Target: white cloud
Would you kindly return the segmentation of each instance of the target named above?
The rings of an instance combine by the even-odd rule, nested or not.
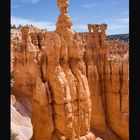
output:
[[[55,24],[50,22],[44,21],[38,21],[30,19],[26,19],[18,17],[12,16],[11,19],[11,24],[15,24],[17,27],[19,24],[23,25],[27,25],[27,24],[31,25],[31,24],[39,28],[45,28],[49,30],[55,30]]]
[[[82,5],[83,8],[92,8],[97,6],[97,4],[93,3],[89,4]]]
[[[124,32],[128,33],[129,31],[129,18],[127,17],[118,17],[120,18],[116,18],[108,20],[104,20],[102,23],[105,23],[108,25],[107,30],[107,34],[113,34],[126,33]],[[24,25],[31,24],[37,27],[41,28],[45,28],[49,30],[50,31],[52,31],[56,29],[55,23],[44,21],[38,21],[30,19],[26,19],[18,17],[12,16],[11,19],[11,24],[15,24],[17,27],[19,24]],[[72,29],[78,32],[87,32],[88,30],[87,24],[85,23],[80,23],[78,24],[74,24],[72,28],[74,28]],[[102,24],[100,23],[96,23],[99,24]],[[97,24],[95,23],[93,23],[93,24]]]
[[[98,8],[104,7],[115,6],[121,3],[119,1],[115,1],[115,2],[106,3],[104,4],[99,2],[87,4],[81,6],[81,7],[86,8],[90,8],[97,7],[95,8],[100,7]]]
[[[19,0],[24,3],[17,5],[15,5],[11,6],[12,9],[16,9],[24,6],[28,3],[26,2],[30,2],[34,4],[35,4],[41,0]]]
[[[120,32],[121,34],[121,30],[123,32],[127,32],[125,33],[129,32],[129,18],[127,17],[121,17],[121,18],[109,20],[108,22],[107,20],[105,21],[108,25],[108,27],[107,31],[110,35],[110,33],[112,34],[115,33],[113,34],[118,33]]]
[[[24,6],[26,4],[21,4],[23,5],[16,5],[11,7],[12,9],[16,9]]]
[[[32,0],[32,3],[36,3],[40,0]]]
[[[78,25],[74,25],[73,28],[75,31],[79,32],[83,32],[87,31],[87,24],[76,24]]]
[[[23,2],[31,2],[35,4],[36,3],[40,1],[41,0],[20,0]]]
[[[129,16],[129,11],[124,11],[120,14],[123,16]]]
[[[12,26],[14,23],[17,27],[19,24],[23,25],[23,26],[28,24],[31,25],[31,24],[39,28],[45,28],[51,31],[56,29],[55,23],[53,23],[45,21],[38,21],[30,19],[26,19],[18,17],[12,16],[11,18],[11,22]],[[73,29],[80,32],[81,31],[82,32],[83,31],[87,31],[87,24],[75,24],[77,25],[73,25]]]
[[[106,23],[108,25],[107,30],[107,34],[115,34],[124,33],[128,33],[129,31],[129,18],[127,17],[121,17],[119,18],[107,20],[102,21],[104,22],[98,23],[96,24]],[[79,32],[87,32],[88,30],[87,24],[81,23],[82,24],[77,24],[73,26],[73,29]],[[92,23],[95,24],[97,23]]]

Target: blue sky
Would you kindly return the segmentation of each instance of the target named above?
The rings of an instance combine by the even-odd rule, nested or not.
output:
[[[70,16],[73,21],[73,29],[77,31],[81,31],[82,32],[87,31],[87,25],[88,23],[92,24],[96,24],[107,23],[108,25],[107,34],[116,34],[129,33],[129,1],[127,0],[70,0],[69,13]],[[49,30],[55,30],[55,24],[59,15],[59,11],[57,5],[57,0],[11,0],[11,24],[15,24],[17,25],[21,24],[23,25],[28,24],[32,24],[41,28],[46,28]]]

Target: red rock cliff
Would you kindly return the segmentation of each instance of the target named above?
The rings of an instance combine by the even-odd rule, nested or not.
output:
[[[115,41],[106,41],[106,32],[107,24],[96,25],[89,24],[88,26],[89,32],[85,33],[78,33],[71,30],[72,22],[68,14],[68,9],[69,1],[67,0],[62,1],[58,0],[58,5],[60,12],[56,26],[56,31],[54,32],[44,31],[28,26],[23,27],[20,31],[12,31],[11,45],[12,51],[12,74],[14,81],[14,85],[12,91],[18,101],[23,104],[28,111],[31,117],[33,128],[33,133],[32,140],[79,140],[90,140],[101,139],[95,137],[98,136],[106,140],[128,140],[129,138],[128,132],[129,108],[128,97],[129,93],[128,86],[128,65],[129,67],[128,58],[128,45],[126,44]]]

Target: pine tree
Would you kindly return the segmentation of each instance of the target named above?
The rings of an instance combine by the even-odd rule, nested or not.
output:
[[[18,29],[21,29],[22,27],[21,23],[20,25],[19,23]]]
[[[15,23],[14,25],[11,25],[11,29],[16,29]]]

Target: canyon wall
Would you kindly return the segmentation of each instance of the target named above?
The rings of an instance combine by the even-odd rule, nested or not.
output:
[[[129,74],[128,69],[129,71],[128,52],[128,44],[117,41],[107,41],[105,32],[107,25],[103,24],[99,25],[95,24],[93,25],[89,25],[89,33],[79,33],[79,34],[86,46],[85,57],[87,73],[88,82],[90,90],[92,103],[92,111],[91,128],[93,132],[97,134],[104,139],[115,140],[119,139],[128,140],[129,138],[129,81]]]
[[[129,120],[129,83],[128,74],[129,76],[128,67],[129,66],[128,59],[128,44],[115,41],[107,41],[106,34],[107,25],[105,24],[97,25],[99,24],[88,24],[89,32],[81,33],[74,32],[71,28],[72,22],[68,14],[69,0],[62,1],[58,0],[58,5],[60,12],[56,26],[56,30],[53,32],[38,29],[32,26],[25,26],[19,30],[12,30],[11,37],[11,71],[14,82],[12,89],[12,94],[14,94],[17,101],[21,103],[26,109],[26,114],[20,111],[21,115],[30,117],[33,125],[33,133],[32,140],[98,140],[102,138],[105,140],[128,140],[129,136],[128,132],[129,128],[128,124]],[[14,104],[15,109],[18,105]],[[98,135],[101,138],[97,138]]]
[[[14,81],[14,85],[13,92],[18,100],[29,110],[29,117],[32,113],[32,121],[34,132],[33,139],[50,139],[54,137],[53,139],[60,139],[61,136],[56,136],[61,134],[72,139],[71,136],[76,137],[80,134],[79,130],[85,132],[90,129],[88,117],[85,121],[88,125],[83,125],[84,119],[86,118],[83,114],[83,119],[78,117],[82,115],[82,109],[87,112],[92,106],[91,115],[91,131],[98,136],[104,139],[115,140],[123,139],[126,140],[128,139],[129,102],[128,97],[128,81],[129,83],[128,74],[128,45],[115,41],[106,42],[106,49],[101,47],[101,42],[97,39],[95,40],[96,35],[93,33],[74,33],[72,40],[76,40],[72,43],[61,34],[46,31],[46,32],[37,32],[30,31],[31,27],[23,27],[20,33],[24,34],[24,31],[28,30],[26,40],[18,34],[19,38],[15,37],[12,40],[12,55],[13,65],[12,73]],[[80,49],[72,48],[72,45],[77,41]],[[65,124],[69,118],[71,124]],[[54,120],[54,115],[56,115],[57,120]],[[81,121],[81,128],[78,127]],[[79,41],[81,42],[81,46],[79,45]],[[26,45],[22,46],[26,41]],[[36,46],[35,42],[38,42]],[[26,50],[24,51],[25,46]]]

